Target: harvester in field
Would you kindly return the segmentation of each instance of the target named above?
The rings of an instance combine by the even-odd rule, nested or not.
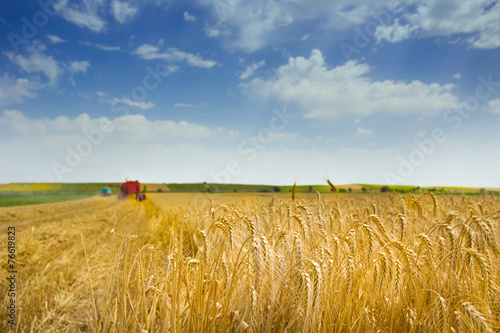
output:
[[[100,189],[99,192],[100,195],[105,197],[107,196],[111,196],[112,194],[112,192],[110,188],[103,188],[105,189]]]
[[[137,181],[126,181],[126,182],[119,185],[113,184],[109,184],[110,187],[116,187],[120,188],[120,193],[118,194],[118,198],[122,200],[126,199],[127,198],[131,195],[135,195],[136,200],[141,201],[145,200],[146,199],[146,195],[145,193],[141,193],[140,188],[140,183]]]

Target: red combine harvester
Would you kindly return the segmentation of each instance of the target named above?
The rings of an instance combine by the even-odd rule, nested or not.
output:
[[[136,198],[136,200],[141,201],[145,200],[146,199],[146,195],[145,193],[141,193],[140,188],[140,183],[137,181],[126,181],[126,182],[119,185],[113,184],[109,184],[110,187],[116,187],[120,188],[120,193],[118,194],[118,198],[122,200],[128,198],[130,194],[131,195],[135,194]]]

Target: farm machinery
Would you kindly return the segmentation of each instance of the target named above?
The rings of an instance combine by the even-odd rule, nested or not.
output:
[[[107,196],[111,196],[112,194],[112,192],[110,188],[103,188],[105,189],[100,189],[99,192],[100,195],[105,197]]]
[[[135,195],[136,200],[141,201],[145,200],[146,199],[146,195],[145,193],[141,193],[140,188],[140,183],[137,181],[126,181],[126,182],[119,185],[113,184],[109,184],[110,187],[116,187],[120,188],[120,193],[118,194],[118,198],[122,200],[126,199],[127,198],[131,195]]]

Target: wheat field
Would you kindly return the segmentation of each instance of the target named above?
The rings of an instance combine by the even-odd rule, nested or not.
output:
[[[451,196],[384,194],[318,194],[298,197],[292,201],[289,194],[281,196],[157,194],[142,202],[129,201],[119,202],[112,198],[0,209],[0,222],[3,231],[12,225],[16,226],[18,271],[17,318],[16,327],[0,321],[1,332],[353,332],[500,332],[500,199],[492,195],[468,196]],[[0,252],[2,308],[7,306],[6,248]],[[6,238],[5,231],[0,237],[3,245]]]

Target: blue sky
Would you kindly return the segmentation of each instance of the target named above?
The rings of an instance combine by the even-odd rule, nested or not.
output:
[[[292,0],[282,1],[202,0],[196,1],[44,0],[0,3],[0,148],[2,152],[0,182],[70,182],[139,180],[143,182],[216,182],[281,184],[322,184],[328,177],[335,183],[363,183],[500,187],[500,66],[500,4],[496,1],[360,1]]]

